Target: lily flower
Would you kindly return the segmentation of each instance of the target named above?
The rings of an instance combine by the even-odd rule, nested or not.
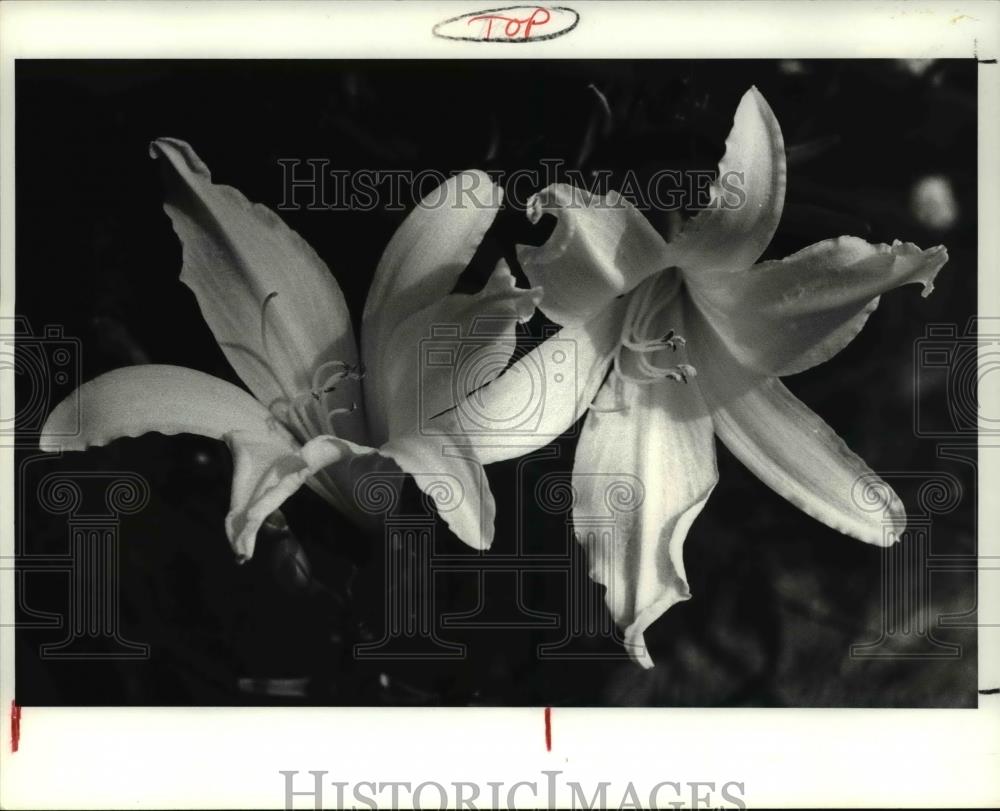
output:
[[[234,370],[249,390],[196,370],[167,365],[141,365],[113,370],[85,384],[56,407],[46,422],[40,442],[43,450],[81,450],[153,431],[165,434],[191,433],[225,441],[233,452],[234,470],[226,532],[239,561],[251,557],[260,524],[304,483],[360,526],[370,527],[373,519],[354,496],[358,477],[370,471],[402,470],[412,476],[458,537],[476,549],[491,544],[495,506],[480,465],[421,434],[419,414],[443,412],[464,396],[447,377],[449,370],[420,363],[419,342],[435,324],[456,325],[466,330],[478,315],[488,314],[496,332],[485,352],[513,351],[515,325],[532,315],[541,291],[518,289],[508,268],[501,261],[480,293],[469,295],[450,292],[498,211],[502,193],[482,171],[457,174],[426,196],[396,231],[376,268],[364,311],[360,354],[345,299],[333,276],[311,247],[268,208],[250,203],[237,189],[213,183],[208,169],[186,142],[164,138],[151,144],[151,155],[163,162],[167,186],[165,209],[184,248],[181,280],[194,292],[202,314]],[[434,412],[421,412],[420,390],[432,396]],[[78,412],[83,420],[80,432],[69,439]]]
[[[782,130],[761,94],[753,87],[741,100],[712,191],[712,204],[692,218],[673,241],[665,240],[638,210],[616,193],[602,197],[560,183],[544,189],[528,205],[534,223],[546,212],[558,218],[554,232],[542,247],[519,247],[519,259],[530,282],[545,286],[539,309],[563,328],[534,352],[541,362],[558,342],[576,344],[576,382],[548,382],[534,443],[538,447],[585,415],[573,466],[574,527],[588,554],[591,577],[606,587],[606,602],[633,658],[647,668],[653,664],[644,644],[644,630],[674,604],[690,597],[682,553],[685,536],[717,483],[715,436],[763,482],[812,517],[849,536],[880,546],[893,544],[905,529],[905,511],[898,498],[822,419],[789,392],[778,378],[806,370],[831,358],[854,338],[876,307],[881,293],[909,282],[922,283],[925,297],[948,255],[942,246],[923,251],[911,244],[871,244],[850,235],[819,242],[781,260],[756,263],[774,235],[783,209],[786,175]],[[596,517],[608,516],[607,495],[594,473],[630,475],[642,482],[641,504],[617,514],[614,532],[589,530]],[[531,396],[517,365],[477,394],[482,414]],[[525,453],[526,436],[506,437],[498,430],[478,452],[484,463]],[[854,500],[858,483],[881,500],[879,505]],[[735,173],[742,174],[744,201],[736,191]]]

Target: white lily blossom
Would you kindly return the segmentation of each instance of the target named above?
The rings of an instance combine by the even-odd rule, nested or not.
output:
[[[685,536],[717,483],[715,436],[761,480],[804,512],[842,533],[875,545],[893,544],[905,528],[905,511],[898,498],[826,424],[777,380],[827,361],[854,338],[876,307],[881,293],[909,282],[922,283],[925,297],[948,255],[942,246],[923,251],[911,244],[874,245],[850,235],[817,243],[779,261],[757,262],[773,237],[783,211],[786,177],[782,130],[762,95],[753,87],[741,100],[712,191],[712,204],[692,219],[672,242],[662,237],[639,211],[616,193],[601,197],[561,183],[544,189],[529,204],[529,216],[536,222],[546,212],[558,218],[554,232],[542,247],[519,247],[519,259],[530,281],[545,288],[539,308],[563,328],[533,352],[542,360],[556,343],[575,342],[577,374],[538,393],[539,427],[533,443],[541,447],[584,415],[573,471],[575,534],[587,550],[591,576],[606,587],[606,603],[634,660],[652,667],[643,632],[671,606],[690,597],[682,553]],[[589,531],[586,519],[607,513],[602,477],[594,473],[638,478],[645,491],[640,505],[618,515],[614,533]],[[477,393],[487,412],[530,398],[527,374],[517,374],[519,361],[504,375]],[[521,455],[528,438],[497,433],[478,449],[483,463]],[[880,510],[855,502],[853,494],[859,481],[883,497]],[[734,178],[741,176],[745,200],[734,206]]]
[[[201,312],[235,372],[250,391],[196,370],[166,365],[142,365],[113,370],[85,384],[55,408],[44,427],[40,445],[45,450],[78,450],[153,431],[167,434],[190,433],[227,441],[233,455],[234,470],[226,533],[239,560],[251,557],[260,524],[304,483],[362,527],[373,522],[354,497],[354,485],[365,472],[402,469],[436,502],[451,530],[471,547],[488,548],[493,538],[494,502],[480,465],[420,431],[420,387],[435,394],[439,412],[452,407],[466,392],[456,392],[442,370],[421,365],[418,342],[437,323],[468,328],[477,316],[487,313],[497,328],[490,352],[514,351],[514,326],[532,315],[541,291],[519,289],[502,261],[481,291],[473,295],[451,293],[496,214],[503,195],[482,171],[457,174],[427,196],[396,231],[376,268],[364,313],[360,353],[344,297],[333,276],[311,247],[268,208],[250,203],[237,189],[213,183],[208,169],[186,142],[164,138],[151,144],[151,155],[163,162],[168,186],[165,208],[184,247],[181,280],[194,292]],[[83,426],[76,436],[66,438],[79,411]]]

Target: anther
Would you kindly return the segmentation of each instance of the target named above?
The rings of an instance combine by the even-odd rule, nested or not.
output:
[[[327,414],[328,418],[332,418],[339,415],[354,413],[357,409],[357,403],[353,401],[349,408],[343,407],[332,409]]]
[[[620,413],[626,410],[626,406],[622,401],[620,396],[618,396],[616,404],[612,406],[599,406],[595,404],[590,405],[589,410],[598,413]]]
[[[664,376],[670,379],[687,384],[689,379],[697,376],[697,370],[692,366],[688,364],[681,364],[668,371]]]
[[[261,344],[266,358],[271,361],[267,340],[266,319],[268,306],[273,299],[278,295],[278,291],[272,291],[266,295],[261,305],[260,324]]]

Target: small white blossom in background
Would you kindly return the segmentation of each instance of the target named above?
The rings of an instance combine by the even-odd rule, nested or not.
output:
[[[783,74],[790,75],[803,75],[809,72],[802,61],[797,59],[787,59],[781,61],[779,64],[779,69]]]
[[[902,70],[916,77],[923,77],[933,65],[936,60],[925,58],[898,59],[897,63]]]
[[[920,224],[934,231],[945,231],[953,228],[958,219],[959,210],[951,182],[947,177],[940,175],[931,175],[920,179],[913,186],[910,197],[910,207],[913,215]]]

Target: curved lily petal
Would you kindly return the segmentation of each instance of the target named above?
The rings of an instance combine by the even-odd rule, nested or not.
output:
[[[409,316],[435,303],[452,292],[459,277],[468,264],[494,219],[502,200],[502,192],[482,171],[467,171],[454,176],[425,196],[396,231],[382,255],[374,276],[365,305],[362,333],[362,353],[366,367],[376,371],[392,351],[389,339],[394,329]],[[369,374],[364,388],[374,398],[375,377]]]
[[[744,270],[754,264],[769,244],[779,223],[783,207],[786,181],[786,166],[783,140],[779,124],[769,106],[755,86],[741,98],[719,167],[719,177],[712,187],[710,207],[697,214],[669,246],[677,254],[673,263],[690,273],[729,272]]]
[[[557,227],[541,247],[518,245],[518,259],[531,283],[542,286],[546,292],[540,307],[553,322],[568,326],[583,324],[617,297],[630,291],[649,275],[675,263],[666,243],[641,212],[617,192],[602,196],[565,184],[553,184],[529,200],[528,217],[536,224],[544,213],[556,215]]]
[[[300,448],[296,446],[283,446],[261,439],[259,435],[236,431],[224,437],[232,452],[234,467],[230,509],[225,520],[226,533],[238,562],[247,562],[253,555],[258,531],[271,512],[279,508],[291,491],[270,509],[263,510],[256,494],[269,487],[271,483],[286,476],[290,472],[300,470]],[[321,495],[327,496],[326,492],[318,490]]]
[[[268,513],[258,514],[253,511],[254,494],[278,472],[296,464],[299,446],[256,399],[234,385],[206,374],[181,367],[161,365],[144,365],[113,370],[81,386],[76,393],[59,404],[47,420],[40,443],[43,450],[78,450],[106,444],[120,437],[136,437],[152,431],[167,434],[190,433],[227,441],[233,454],[234,468],[230,510],[226,520],[227,534],[238,558],[244,561],[252,555],[256,531]],[[79,414],[82,430],[70,436]]]
[[[328,435],[311,439],[295,453],[268,460],[252,444],[244,442],[241,446],[256,456],[252,459],[248,459],[245,466],[247,473],[244,481],[238,474],[234,476],[234,484],[239,481],[249,488],[245,510],[231,511],[226,521],[226,528],[238,555],[247,560],[252,555],[258,531],[264,521],[303,485],[316,480],[328,466],[371,456],[376,450]],[[240,462],[241,458],[237,453],[235,461]]]
[[[750,270],[720,278],[692,275],[689,284],[695,302],[722,337],[731,353],[742,363],[763,374],[778,377],[800,372],[825,361],[845,347],[860,331],[871,312],[877,307],[880,294],[907,283],[922,283],[924,297],[931,293],[935,276],[948,259],[943,245],[924,251],[909,242],[874,245],[855,237],[843,237],[814,244],[780,261],[770,261],[753,266]]]
[[[698,374],[696,381],[712,411],[716,433],[732,453],[768,486],[804,512],[840,532],[871,544],[886,546],[895,542],[906,528],[905,509],[899,499],[817,414],[792,395],[778,380],[751,372],[735,360],[702,316],[691,307],[685,312],[689,339],[687,345]]]
[[[380,469],[382,460],[394,463],[400,470],[411,475],[424,494],[433,501],[445,522],[462,541],[476,549],[487,549],[492,544],[495,505],[481,465],[471,457],[468,450],[421,437],[397,437],[380,448],[363,447],[332,436],[319,436],[305,444],[295,459],[273,468],[254,493],[247,515],[248,519],[238,535],[242,543],[249,543],[264,519],[309,479],[324,470],[345,466],[347,470],[338,475],[359,481],[363,472]]]
[[[325,383],[313,380],[315,371],[330,361],[357,365],[357,351],[350,318],[343,296],[328,268],[304,240],[267,207],[250,203],[237,189],[212,183],[210,171],[186,142],[165,137],[150,144],[151,155],[163,159],[167,190],[165,209],[183,246],[182,280],[194,293],[204,317],[237,374],[261,402],[269,406],[277,400],[290,400]],[[338,431],[356,440],[364,437],[363,414],[348,411],[361,397],[357,381],[345,381],[327,398],[331,407],[345,409],[337,419]]]
[[[681,550],[690,526],[700,512],[718,480],[712,420],[697,388],[667,379],[641,386],[613,375],[601,390],[595,409],[587,415],[576,453],[573,472],[575,533],[587,551],[591,578],[606,587],[605,599],[614,620],[625,632],[625,645],[633,659],[646,668],[654,666],[644,642],[644,631],[671,606],[690,597]],[[637,494],[632,498],[622,498],[622,493]]]
[[[369,401],[369,416],[375,439],[385,441],[386,437],[417,432],[421,423],[453,407],[469,393],[493,380],[505,369],[515,348],[517,324],[530,319],[541,296],[541,290],[518,288],[506,263],[501,261],[481,291],[474,294],[451,294],[411,315],[392,332],[383,363],[371,371],[377,398]]]
[[[473,392],[453,409],[431,420],[423,426],[422,431],[460,439],[473,447],[477,460],[485,464],[516,458],[546,445],[566,431],[584,414],[596,395],[607,373],[617,349],[627,302],[624,298],[615,302],[584,325],[563,328],[520,358],[491,383]]]
[[[493,539],[496,507],[487,479],[480,463],[471,449],[433,438],[409,436],[394,437],[379,450],[380,454],[395,461],[403,471],[411,475],[422,492],[432,500],[441,516],[454,534],[470,547],[480,550],[490,549]]]
[[[282,444],[294,444],[289,434],[277,424],[267,409],[247,392],[228,382],[204,373],[178,366],[150,364],[120,368],[101,375],[86,383],[56,406],[43,427],[39,446],[46,451],[78,451],[93,446],[102,446],[120,437],[136,437],[149,432],[157,432],[169,435],[187,433],[220,439],[233,432],[251,433],[269,437]]]

